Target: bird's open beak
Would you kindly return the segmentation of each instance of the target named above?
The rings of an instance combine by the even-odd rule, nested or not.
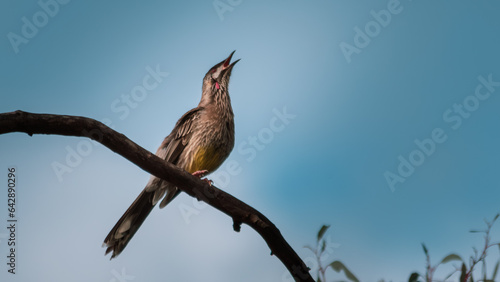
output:
[[[222,67],[222,70],[220,71],[223,71],[227,69],[231,69],[240,59],[237,60],[232,63],[230,62],[235,51],[233,51],[223,63],[221,67]]]

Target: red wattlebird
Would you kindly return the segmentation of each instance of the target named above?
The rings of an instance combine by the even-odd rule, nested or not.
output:
[[[156,155],[197,176],[202,176],[217,169],[229,155],[234,146],[234,116],[228,90],[228,85],[233,67],[239,60],[230,63],[234,50],[228,58],[217,64],[208,71],[203,80],[201,99],[197,107],[190,110],[179,119],[171,133],[166,137],[158,149]],[[160,209],[172,201],[181,192],[178,188],[171,184],[152,175],[147,185],[118,221],[104,240],[104,244],[107,248],[106,253],[113,252],[111,258],[115,257],[122,252],[156,204],[160,201]]]

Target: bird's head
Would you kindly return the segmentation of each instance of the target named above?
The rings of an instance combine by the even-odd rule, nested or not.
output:
[[[235,51],[233,51],[226,59],[212,67],[207,73],[204,78],[203,83],[203,93],[210,93],[223,92],[227,91],[231,73],[232,69],[239,59],[231,63],[231,59]]]

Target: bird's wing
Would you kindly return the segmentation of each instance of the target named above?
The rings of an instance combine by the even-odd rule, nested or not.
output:
[[[104,241],[104,246],[107,246],[106,255],[113,250],[112,258],[120,254],[134,235],[157,202],[166,194],[165,198],[159,206],[163,207],[179,194],[179,190],[174,186],[168,185],[162,185],[162,180],[155,178],[149,183],[115,225]],[[156,154],[160,157],[172,163],[176,164],[180,155],[187,145],[192,134],[193,126],[198,119],[203,108],[199,107],[189,111],[180,118],[176,124],[170,135],[165,138]]]
[[[165,138],[161,145],[158,149],[156,155],[174,164],[177,164],[180,155],[187,145],[188,144],[193,131],[194,125],[200,116],[200,112],[204,109],[202,107],[198,107],[189,111],[182,116],[177,122],[174,128],[170,134]]]
[[[171,133],[166,137],[157,151],[156,155],[175,165],[178,165],[180,155],[188,145],[194,129],[195,123],[198,121],[201,111],[205,108],[201,107],[197,107],[187,112],[179,119]],[[160,204],[160,208],[164,207],[177,196],[180,192],[177,187],[170,185],[163,181],[157,178],[151,183],[153,184],[146,187],[146,191],[155,191],[152,200],[152,204],[155,205],[159,200],[163,198],[162,202]]]

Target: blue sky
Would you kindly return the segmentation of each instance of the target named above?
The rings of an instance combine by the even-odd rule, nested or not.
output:
[[[484,227],[483,218],[491,218],[500,211],[499,142],[500,45],[498,12],[500,5],[495,1],[312,1],[140,1],[43,1],[1,2],[0,49],[0,112],[23,111],[86,116],[103,121],[153,153],[182,114],[198,104],[201,93],[201,80],[208,69],[236,50],[235,58],[242,58],[233,71],[230,88],[236,126],[236,146],[226,163],[239,166],[236,170],[223,166],[211,176],[216,185],[261,211],[273,221],[302,258],[310,263],[312,254],[302,246],[314,243],[315,234],[323,223],[332,225],[328,234],[335,247],[329,258],[343,261],[362,281],[406,281],[412,271],[424,272],[425,260],[420,243],[425,242],[435,263],[452,251],[468,258],[473,246],[482,247],[481,236],[468,231]],[[100,145],[81,138],[14,133],[0,136],[0,184],[0,226],[7,225],[7,168],[15,166],[18,172],[17,215],[17,275],[8,274],[5,260],[7,255],[6,228],[0,229],[0,280],[16,281],[121,281],[169,281],[286,281],[286,269],[271,255],[264,241],[246,225],[236,234],[228,217],[182,194],[164,210],[155,209],[122,254],[111,262],[100,247],[105,236],[147,182],[148,174]],[[161,73],[151,90],[137,94],[151,70]],[[452,266],[439,270],[436,278],[442,279]],[[53,168],[63,164],[69,169],[62,174]],[[497,225],[491,234],[498,242],[500,233]],[[331,281],[344,276],[328,271]],[[136,95],[130,105],[122,99]],[[489,256],[497,259],[496,249]]]

